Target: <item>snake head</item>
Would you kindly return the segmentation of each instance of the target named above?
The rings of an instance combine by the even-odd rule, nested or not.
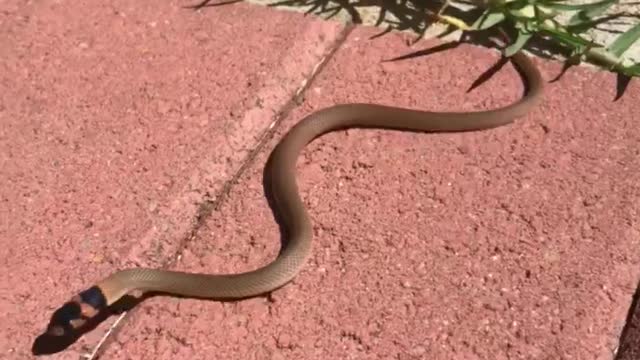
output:
[[[72,297],[71,300],[55,311],[47,328],[47,334],[53,336],[69,336],[78,332],[89,320],[95,316],[102,310],[106,308],[106,300],[102,292],[98,287],[94,286]]]

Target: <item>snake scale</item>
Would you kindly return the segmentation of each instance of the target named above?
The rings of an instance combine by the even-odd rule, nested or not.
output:
[[[274,210],[278,214],[285,237],[285,244],[274,261],[261,268],[243,273],[231,274],[203,274],[144,268],[133,268],[118,271],[76,295],[55,312],[46,333],[55,336],[68,335],[80,329],[87,321],[131,291],[152,291],[188,297],[220,299],[240,299],[267,293],[284,285],[294,278],[306,261],[311,251],[312,235],[312,224],[299,194],[295,173],[297,157],[303,148],[314,139],[329,132],[351,128],[374,128],[423,132],[458,132],[488,129],[507,124],[522,116],[538,104],[542,96],[543,82],[538,69],[524,53],[518,52],[511,57],[512,62],[518,67],[528,84],[528,91],[520,100],[499,109],[476,112],[431,112],[372,104],[341,104],[320,110],[309,115],[292,127],[272,151],[264,174],[271,177],[270,188]]]

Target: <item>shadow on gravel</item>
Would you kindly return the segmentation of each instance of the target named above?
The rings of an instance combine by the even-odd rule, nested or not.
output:
[[[112,306],[100,312],[95,316],[91,318],[78,330],[74,331],[65,326],[65,334],[57,336],[46,333],[48,332],[43,333],[36,338],[32,345],[32,355],[49,355],[63,351],[76,342],[81,337],[85,334],[93,330],[101,323],[112,315],[131,309],[147,297],[137,298],[131,296],[126,296]],[[66,314],[77,311],[72,303],[66,303],[53,313],[47,328],[53,325],[59,325],[65,322]]]
[[[51,318],[47,328],[54,325],[63,325],[65,328],[65,334],[56,336],[52,335],[45,331],[36,338],[32,345],[32,354],[38,356],[55,354],[63,351],[73,344],[84,335],[92,331],[104,321],[113,316],[128,312],[126,315],[130,315],[135,308],[146,300],[158,296],[169,296],[173,298],[188,298],[183,296],[158,292],[149,292],[138,297],[130,295],[125,295],[118,301],[111,306],[101,311],[93,317],[89,318],[83,326],[75,330],[71,329],[64,325],[66,317],[65,315],[73,305],[69,303],[65,304],[55,311]],[[203,298],[202,301],[233,302],[243,299],[207,298]],[[265,294],[261,296],[271,301],[270,294]],[[188,297],[192,299],[199,299],[196,297]],[[260,297],[255,295],[253,298]]]

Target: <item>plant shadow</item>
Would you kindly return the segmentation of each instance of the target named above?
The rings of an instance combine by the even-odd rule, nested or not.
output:
[[[442,7],[444,0],[274,0],[266,5],[272,7],[294,8],[298,10],[307,9],[303,13],[319,16],[328,20],[342,15],[343,20],[355,24],[364,24],[363,19],[374,10],[378,13],[372,26],[383,28],[380,32],[372,36],[371,39],[377,38],[394,31],[401,31],[415,34],[412,44],[424,38],[430,28],[436,24],[435,17],[428,15],[437,13]],[[562,69],[550,82],[559,81],[570,69],[577,65],[570,59],[572,49],[549,39],[534,35],[523,49],[531,54],[544,59],[552,59],[563,63]],[[625,18],[640,19],[640,15],[634,7],[637,3],[626,3],[622,9],[594,22],[594,29],[615,33],[620,31],[603,27],[603,23]],[[479,8],[472,6],[467,6],[463,9],[459,7],[447,6],[441,15],[458,18],[469,24],[473,23],[482,12]],[[616,74],[616,93],[614,101],[620,99],[626,90],[632,78],[623,74]],[[487,47],[494,47],[492,41],[488,40],[486,36],[475,36],[467,38],[467,43]],[[243,0],[236,0],[221,2],[217,2],[210,0],[203,0],[192,8],[199,9],[204,7],[217,6]],[[453,26],[444,26],[443,30],[434,34],[435,38],[441,39],[458,32]],[[508,31],[509,38],[515,39],[516,34]],[[458,1],[458,3],[471,4],[464,1]]]

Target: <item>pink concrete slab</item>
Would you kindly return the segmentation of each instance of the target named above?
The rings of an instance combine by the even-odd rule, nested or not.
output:
[[[119,268],[130,265],[160,266],[172,258],[187,239],[200,211],[219,196],[273,122],[276,114],[290,100],[335,41],[343,26],[291,13],[275,12],[265,8],[240,4],[200,13],[182,8],[187,2],[121,1],[82,3],[42,1],[3,4],[0,44],[0,239],[0,260],[4,269],[0,286],[0,359],[30,359],[32,341],[43,331],[52,312],[77,292]],[[92,349],[111,322],[107,322],[65,351],[49,358],[75,360]]]
[[[624,97],[614,104],[615,75],[583,69],[572,69],[558,82],[547,85],[544,103],[514,125],[477,133],[432,135],[370,130],[353,130],[327,135],[307,147],[299,162],[299,185],[315,225],[313,257],[294,282],[266,297],[231,303],[157,297],[141,305],[103,351],[106,359],[496,359],[612,359],[640,269],[638,214],[639,186],[636,178],[639,168],[637,120],[640,86],[633,82]],[[370,102],[434,110],[477,110],[494,108],[519,99],[523,83],[509,64],[472,93],[465,90],[498,60],[496,53],[470,46],[404,61],[382,63],[387,59],[438,44],[424,41],[409,49],[400,34],[368,39],[380,29],[355,29],[304,95],[304,100],[279,127],[275,138],[261,151],[218,210],[209,217],[185,249],[176,269],[211,273],[238,272],[264,265],[274,258],[279,248],[279,234],[263,194],[261,172],[269,151],[288,128],[305,115],[327,106],[348,102]],[[556,78],[561,65],[538,62],[546,79]]]

